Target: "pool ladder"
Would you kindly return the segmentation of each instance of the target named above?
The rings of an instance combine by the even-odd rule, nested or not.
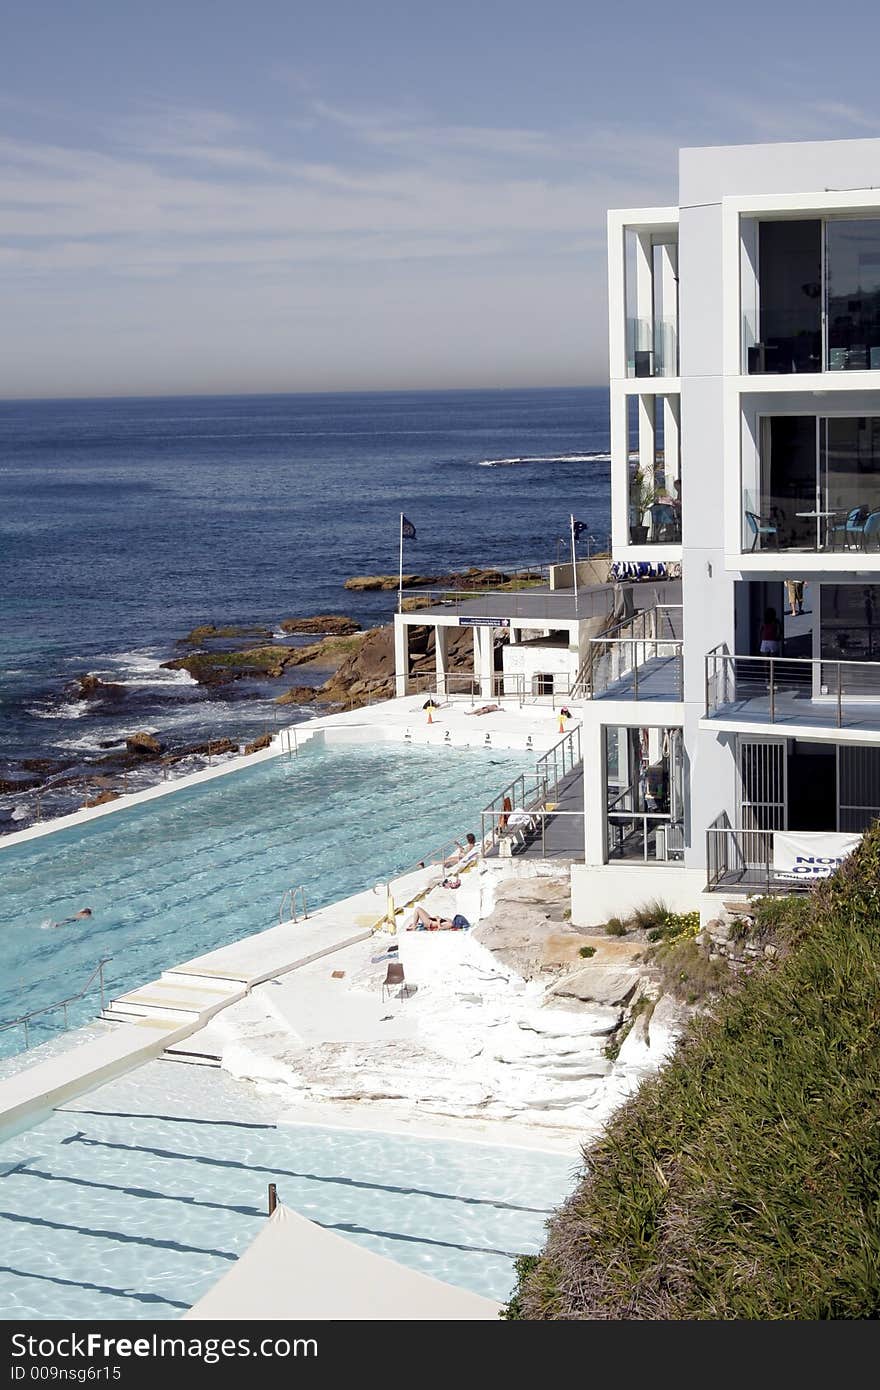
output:
[[[297,922],[301,919],[297,911],[297,904],[300,897],[302,908],[301,915],[302,919],[307,919],[308,913],[305,886],[301,884],[286,890],[282,897],[279,912],[279,925],[288,919]],[[289,903],[289,917],[285,918],[285,908]]]

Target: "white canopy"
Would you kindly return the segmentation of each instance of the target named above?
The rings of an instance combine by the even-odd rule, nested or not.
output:
[[[500,1306],[489,1299],[445,1283],[401,1265],[321,1227],[279,1204],[259,1235],[226,1274],[183,1317],[194,1320],[439,1320],[496,1320]]]

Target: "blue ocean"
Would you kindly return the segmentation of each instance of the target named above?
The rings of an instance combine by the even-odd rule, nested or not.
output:
[[[566,556],[570,512],[604,541],[610,518],[607,390],[597,388],[61,401],[0,402],[0,577],[2,604],[0,719],[0,830],[28,824],[33,807],[8,784],[21,776],[69,786],[72,776],[95,772],[102,753],[135,730],[150,730],[168,744],[218,737],[251,737],[265,727],[277,689],[238,682],[219,691],[196,686],[184,673],[163,670],[160,663],[179,654],[178,639],[200,623],[278,625],[283,618],[342,612],[369,626],[390,619],[396,595],[345,591],[348,576],[397,572],[400,511],[416,525],[416,540],[406,542],[405,569],[440,574],[474,564],[510,567]],[[76,697],[77,679],[89,672],[124,686],[125,696],[111,710]],[[48,813],[66,808],[60,795]]]

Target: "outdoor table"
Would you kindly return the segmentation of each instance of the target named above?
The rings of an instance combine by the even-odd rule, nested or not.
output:
[[[824,518],[825,524],[825,544],[824,548],[828,548],[829,534],[832,519],[836,516],[848,514],[841,509],[831,509],[819,510],[815,509],[806,511],[799,511],[795,513],[797,518],[816,519],[816,550],[823,549],[821,537],[821,524]]]

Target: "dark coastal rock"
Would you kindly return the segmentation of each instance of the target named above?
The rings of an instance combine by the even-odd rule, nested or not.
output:
[[[163,764],[172,765],[192,756],[206,756],[210,757],[239,752],[239,745],[228,738],[222,738],[171,751],[162,758]]]
[[[96,796],[90,799],[86,799],[82,804],[82,809],[90,809],[114,801],[120,797],[121,793],[115,790],[108,789],[99,792]]]
[[[315,687],[297,685],[291,687],[281,695],[275,698],[274,703],[281,705],[313,703],[318,697],[318,692]]]
[[[76,693],[78,697],[90,700],[119,700],[125,697],[126,691],[125,687],[116,683],[103,681],[99,676],[88,674],[79,678],[77,682]]]
[[[214,686],[226,685],[240,679],[251,677],[274,678],[280,675],[287,664],[298,664],[304,652],[312,648],[296,649],[283,646],[262,646],[230,652],[201,652],[172,659],[162,664],[163,669],[186,670],[199,685]]]
[[[393,624],[369,630],[331,677],[320,687],[318,698],[324,701],[354,707],[376,700],[391,698],[395,693],[394,633]],[[431,674],[436,670],[434,628],[425,626],[410,628],[410,651],[413,674]],[[450,630],[447,651],[447,668],[450,673],[471,672],[473,663],[473,635],[470,629]]]
[[[163,752],[163,745],[152,735],[146,732],[138,732],[126,738],[126,750],[140,757],[147,758],[156,758]]]
[[[345,581],[344,587],[351,591],[392,591],[398,588],[400,575],[378,575],[376,576],[357,576],[351,577]],[[438,582],[439,577],[414,574],[403,574],[403,588],[429,586]]]
[[[518,577],[498,570],[479,567],[471,567],[466,570],[432,575],[425,575],[408,573],[403,575],[403,588],[427,587],[470,590],[512,583]],[[345,588],[354,591],[392,591],[399,587],[400,575],[354,576],[345,581]],[[538,578],[522,576],[521,582],[539,583]]]
[[[20,767],[28,772],[36,772],[48,775],[64,771],[75,765],[75,760],[70,759],[44,758],[25,758],[20,761]]]
[[[195,627],[185,636],[177,640],[181,644],[200,646],[205,642],[216,639],[228,639],[244,637],[265,640],[272,639],[272,630],[261,626],[225,625],[217,625],[210,623]]]
[[[290,618],[282,620],[280,627],[286,633],[350,635],[361,630],[359,623],[348,617],[340,615],[319,615],[307,618]]]
[[[243,751],[246,756],[269,747],[272,741],[272,735],[268,733],[260,736],[251,742],[245,745]]]
[[[15,778],[0,777],[0,794],[14,794],[30,790],[39,786],[41,782],[40,778],[31,777]]]

